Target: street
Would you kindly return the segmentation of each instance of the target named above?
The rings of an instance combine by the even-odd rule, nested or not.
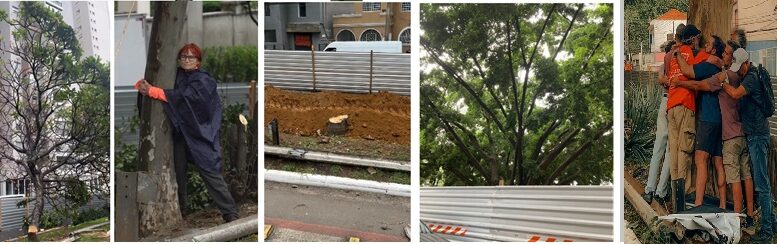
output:
[[[265,224],[273,225],[273,233],[266,241],[347,241],[349,237],[356,237],[363,241],[408,241],[404,234],[403,228],[410,222],[410,199],[408,198],[352,191],[316,187],[300,186],[273,182],[265,182]]]

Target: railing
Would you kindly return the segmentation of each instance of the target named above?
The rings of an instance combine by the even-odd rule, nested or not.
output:
[[[385,91],[405,95],[410,95],[411,89],[410,82],[411,78],[410,69],[410,54],[367,53],[307,51],[288,51],[268,50],[264,52],[265,66],[265,84],[284,89],[316,91],[323,90],[333,90],[357,93],[367,93]]]
[[[486,186],[484,187],[422,187],[420,191],[421,205],[420,218],[432,231],[441,234],[446,238],[457,241],[506,241],[515,242],[538,241],[586,241],[613,242],[613,186]]]

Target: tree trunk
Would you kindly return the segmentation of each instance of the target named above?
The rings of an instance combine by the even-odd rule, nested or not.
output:
[[[158,230],[178,226],[182,220],[177,197],[177,187],[173,163],[173,150],[172,129],[164,112],[161,101],[144,98],[142,102],[140,131],[139,164],[139,171],[147,171],[149,178],[157,188],[158,194],[156,199],[138,203],[140,235],[145,237]],[[182,33],[186,18],[187,1],[176,1],[174,2],[155,2],[154,19],[150,38],[145,75],[145,79],[155,86],[165,89],[173,88],[176,74],[178,49],[182,46]]]
[[[42,178],[35,168],[29,168],[28,169],[30,172],[30,179],[33,189],[33,195],[30,200],[34,199],[33,203],[33,207],[28,220],[29,226],[27,231],[28,241],[38,241],[38,234],[40,223],[44,210],[44,197],[43,190]],[[30,201],[27,202],[30,204]],[[29,193],[26,194],[30,195]]]
[[[693,24],[699,29],[704,36],[705,40],[712,41],[711,35],[715,35],[722,38],[723,41],[726,41],[730,35],[732,25],[731,21],[732,15],[732,5],[731,0],[718,0],[714,1],[694,0],[690,0],[689,8],[688,23]],[[712,162],[708,168],[708,174],[706,190],[707,194],[717,195],[718,191],[716,183],[716,170]],[[695,188],[695,180],[690,181]],[[695,179],[696,173],[692,177]],[[712,156],[709,160],[712,161]]]
[[[718,0],[714,1],[702,0],[690,0],[689,8],[688,21],[689,24],[694,24],[701,32],[704,36],[706,40],[711,40],[711,35],[716,35],[720,37],[725,41],[729,35],[731,30],[732,6],[731,0]]]

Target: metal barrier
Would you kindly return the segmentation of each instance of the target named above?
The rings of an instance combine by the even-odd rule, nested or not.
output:
[[[18,230],[23,227],[25,214],[30,211],[23,207],[17,207],[17,203],[26,198],[22,195],[12,195],[10,196],[4,196],[0,197],[0,231]],[[93,196],[91,200],[85,205],[79,208],[79,210],[83,211],[88,209],[99,208],[107,204],[107,199],[105,199]],[[54,208],[46,201],[44,209],[48,211]]]
[[[613,186],[486,186],[484,187],[422,187],[420,191],[421,203],[420,218],[432,231],[441,234],[446,238],[456,241],[505,241],[516,242],[539,241],[588,241],[613,242]]]
[[[385,91],[409,96],[411,92],[410,54],[364,53],[342,52],[327,52],[266,50],[264,54],[265,64],[265,84],[284,89],[295,90],[333,90],[358,93],[367,93],[379,91]]]

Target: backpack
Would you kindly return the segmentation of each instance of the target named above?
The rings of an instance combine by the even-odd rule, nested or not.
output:
[[[769,74],[767,70],[760,64],[759,64],[754,73],[759,83],[762,87],[763,92],[762,97],[756,99],[757,104],[760,104],[759,108],[764,116],[767,118],[773,116],[775,111],[774,97],[774,93],[772,87],[771,79]]]

